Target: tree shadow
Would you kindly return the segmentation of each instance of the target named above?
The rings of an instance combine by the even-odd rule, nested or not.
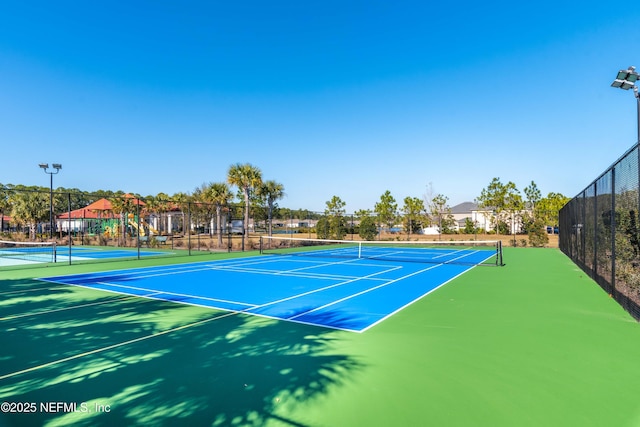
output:
[[[37,413],[26,414],[10,413],[0,419],[0,426],[16,426],[53,424],[87,426],[140,425],[262,425],[275,420],[282,425],[303,426],[303,422],[287,418],[288,408],[316,399],[349,380],[365,367],[362,362],[347,354],[336,354],[332,343],[342,333],[323,328],[154,300],[143,300],[66,286],[35,290],[42,283],[18,280],[0,282],[4,289],[31,291],[13,294],[0,305],[0,322],[4,331],[0,339],[0,401],[37,403]],[[42,411],[40,405],[47,402],[76,403],[76,412],[68,412],[70,405],[56,413]],[[46,309],[48,314],[21,315],[41,312]],[[72,304],[85,306],[68,310]],[[19,373],[34,366],[38,369]]]

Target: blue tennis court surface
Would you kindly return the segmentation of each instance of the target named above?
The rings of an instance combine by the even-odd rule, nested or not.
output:
[[[137,257],[138,253],[136,248],[123,249],[115,248],[85,247],[73,246],[69,252],[69,246],[58,246],[54,253],[51,247],[30,247],[0,248],[0,266],[57,262],[63,262],[71,260],[72,262],[102,259],[111,259]],[[140,251],[140,257],[171,255],[171,251],[153,251],[145,249]]]
[[[234,312],[243,313],[349,331],[362,332],[470,269],[473,265],[443,264],[428,264],[412,262],[381,261],[368,259],[344,259],[292,256],[264,256],[124,270],[43,278],[44,281],[85,287],[124,294],[202,306]]]

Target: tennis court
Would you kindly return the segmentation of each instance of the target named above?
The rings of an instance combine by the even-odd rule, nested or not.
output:
[[[635,426],[640,422],[640,411],[635,394],[640,335],[638,324],[557,249],[504,248],[506,268],[477,267],[452,258],[473,254],[473,249],[446,248],[447,255],[432,261],[380,261],[381,253],[332,245],[310,255],[300,255],[301,246],[284,248],[280,255],[219,254],[215,261],[195,262],[188,258],[150,258],[101,264],[56,265],[46,268],[4,271],[0,279],[0,401],[4,404],[0,419],[2,427],[74,425],[83,426],[139,425],[248,426],[386,426],[390,425],[497,426]]]
[[[136,256],[145,257],[171,255],[172,251],[163,251],[143,249],[139,251],[135,248],[121,248],[86,246],[57,246],[47,242],[40,242],[36,243],[28,242],[18,242],[0,241],[0,267],[22,265],[63,262],[81,262],[94,260],[128,258]]]
[[[337,245],[310,249],[310,240],[303,240],[307,244],[304,251],[285,252],[278,256],[266,256],[119,271],[43,278],[47,282],[88,287],[105,291],[194,305],[358,332],[362,332],[476,265],[496,256],[493,252],[476,248],[433,248],[372,245],[365,257],[358,244],[347,243],[347,247]],[[415,261],[425,259],[424,263]]]

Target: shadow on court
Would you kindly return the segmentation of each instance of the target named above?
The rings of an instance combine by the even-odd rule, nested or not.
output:
[[[287,409],[320,397],[334,387],[338,387],[366,366],[352,357],[333,353],[332,340],[341,333],[321,328],[152,300],[146,300],[67,286],[53,286],[29,280],[5,280],[0,282],[0,326],[3,331],[0,340],[0,401],[36,404],[35,413],[4,413],[0,426],[57,425],[102,426],[125,425],[262,425],[269,423],[297,426],[309,425],[309,420],[288,419]]]

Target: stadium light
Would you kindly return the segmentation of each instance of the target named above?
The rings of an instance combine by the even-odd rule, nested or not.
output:
[[[626,70],[620,70],[617,75],[615,80],[612,82],[611,86],[615,88],[619,88],[625,90],[633,89],[634,95],[637,101],[637,115],[638,137],[638,141],[640,144],[640,96],[638,92],[638,86],[635,85],[637,81],[640,76],[636,70],[635,66],[631,66]]]
[[[56,171],[48,171],[49,165],[48,163],[40,163],[38,167],[42,168],[44,172],[50,175],[50,239],[53,239],[53,202],[52,198],[53,188],[53,175],[58,173],[62,169],[62,165],[58,163],[52,163],[52,167]]]

